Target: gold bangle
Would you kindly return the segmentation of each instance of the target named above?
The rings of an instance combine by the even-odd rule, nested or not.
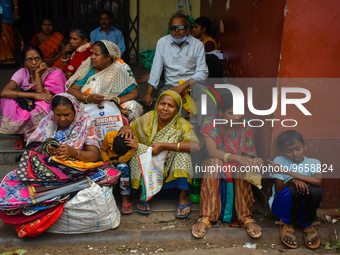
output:
[[[88,103],[88,97],[91,95],[87,95],[85,98],[85,101],[88,105],[89,101]]]
[[[77,155],[77,159],[79,159],[79,150],[78,148]]]
[[[16,93],[16,97],[19,98],[18,93],[19,91],[17,89]]]
[[[223,161],[226,163],[228,163],[228,157],[229,157],[231,153],[225,153],[223,156]]]
[[[178,142],[177,145],[177,151],[179,151],[180,146],[180,142]]]
[[[86,152],[82,151],[83,153],[81,157],[78,159],[82,159],[84,157],[85,153]]]
[[[15,7],[13,8],[18,9],[20,7]]]

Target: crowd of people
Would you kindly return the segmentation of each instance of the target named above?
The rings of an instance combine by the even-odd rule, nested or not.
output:
[[[151,214],[150,200],[155,194],[148,196],[150,189],[147,173],[141,163],[150,150],[151,162],[159,159],[159,164],[153,167],[159,169],[156,179],[152,179],[160,190],[177,189],[179,196],[176,217],[182,219],[188,217],[191,211],[189,191],[193,176],[193,170],[190,152],[205,151],[206,158],[201,160],[201,165],[210,166],[260,167],[265,161],[257,155],[253,128],[247,126],[247,119],[243,116],[233,114],[233,96],[229,93],[221,94],[222,103],[215,112],[207,116],[197,116],[200,133],[203,137],[204,145],[200,144],[194,128],[186,118],[182,99],[188,88],[197,86],[209,76],[205,52],[217,50],[217,43],[211,36],[211,23],[207,17],[200,17],[195,20],[192,27],[187,16],[180,12],[171,17],[168,26],[170,34],[163,37],[158,41],[151,71],[147,78],[148,88],[143,100],[144,106],[151,106],[153,102],[153,91],[159,89],[154,109],[143,115],[143,106],[135,101],[139,98],[138,85],[130,67],[120,58],[125,49],[124,40],[120,31],[111,25],[113,18],[110,12],[105,11],[100,14],[100,27],[91,32],[90,37],[83,28],[75,28],[70,31],[69,40],[55,30],[51,19],[43,18],[41,25],[41,31],[34,35],[30,44],[23,51],[24,66],[16,72],[2,91],[0,133],[21,134],[21,138],[12,147],[16,149],[24,149],[27,144],[55,139],[58,144],[49,143],[45,149],[48,155],[62,161],[80,161],[84,164],[102,161],[121,172],[119,178],[122,201],[121,214],[132,214],[133,208],[130,197],[132,191],[140,192],[136,210],[142,214]],[[321,162],[304,157],[305,143],[301,134],[293,130],[281,133],[277,140],[283,155],[276,158],[271,164],[280,168],[281,172],[274,175],[273,195],[269,202],[274,215],[280,220],[280,235],[283,243],[292,248],[298,247],[294,225],[299,224],[303,227],[306,245],[313,250],[320,245],[320,237],[312,225],[322,198],[321,185],[321,172],[310,172],[307,166]],[[252,209],[255,202],[251,185],[240,171],[233,174],[206,171],[201,185],[199,221],[192,227],[192,235],[201,239],[209,228],[220,219],[228,222],[237,221],[252,238],[260,238],[263,231],[253,218]],[[99,138],[96,122],[84,109],[84,105],[95,104],[100,108],[105,101],[114,102],[120,109],[126,104],[126,112],[122,111],[123,126],[118,130],[108,132],[102,143]],[[0,184],[0,209],[14,199]],[[217,118],[240,123],[244,120],[244,125],[214,125],[213,120]],[[283,170],[295,164],[302,164],[304,171],[297,173]],[[166,86],[157,89],[163,72]],[[200,96],[193,93],[194,100],[199,104]]]

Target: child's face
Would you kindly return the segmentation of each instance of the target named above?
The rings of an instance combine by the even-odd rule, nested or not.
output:
[[[300,141],[296,140],[295,141],[292,145],[288,146],[284,146],[283,150],[284,156],[294,163],[299,163],[303,162],[304,158],[304,150],[305,150],[304,146]]]

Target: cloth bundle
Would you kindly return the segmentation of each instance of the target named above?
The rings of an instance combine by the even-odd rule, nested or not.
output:
[[[82,190],[91,187],[93,183],[102,181],[104,185],[110,183],[119,177],[119,170],[100,168],[104,162],[84,162],[70,159],[66,161],[61,161],[54,157],[31,150],[23,153],[17,170],[12,171],[6,175],[0,184],[0,217],[5,224],[15,224],[19,237],[30,236],[35,236],[40,234],[54,223],[63,212],[64,204],[72,197]]]

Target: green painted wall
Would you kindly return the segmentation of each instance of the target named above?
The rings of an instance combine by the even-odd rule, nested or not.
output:
[[[140,51],[148,49],[155,49],[157,41],[163,36],[166,35],[168,22],[172,15],[176,13],[179,9],[177,4],[179,0],[140,0],[140,8],[139,12],[140,16],[140,30],[139,34],[140,38]],[[200,0],[190,0],[192,8],[191,15],[194,19],[200,16]],[[135,18],[137,6],[136,0],[130,0],[130,16]],[[188,14],[187,6],[184,6],[184,13]]]

